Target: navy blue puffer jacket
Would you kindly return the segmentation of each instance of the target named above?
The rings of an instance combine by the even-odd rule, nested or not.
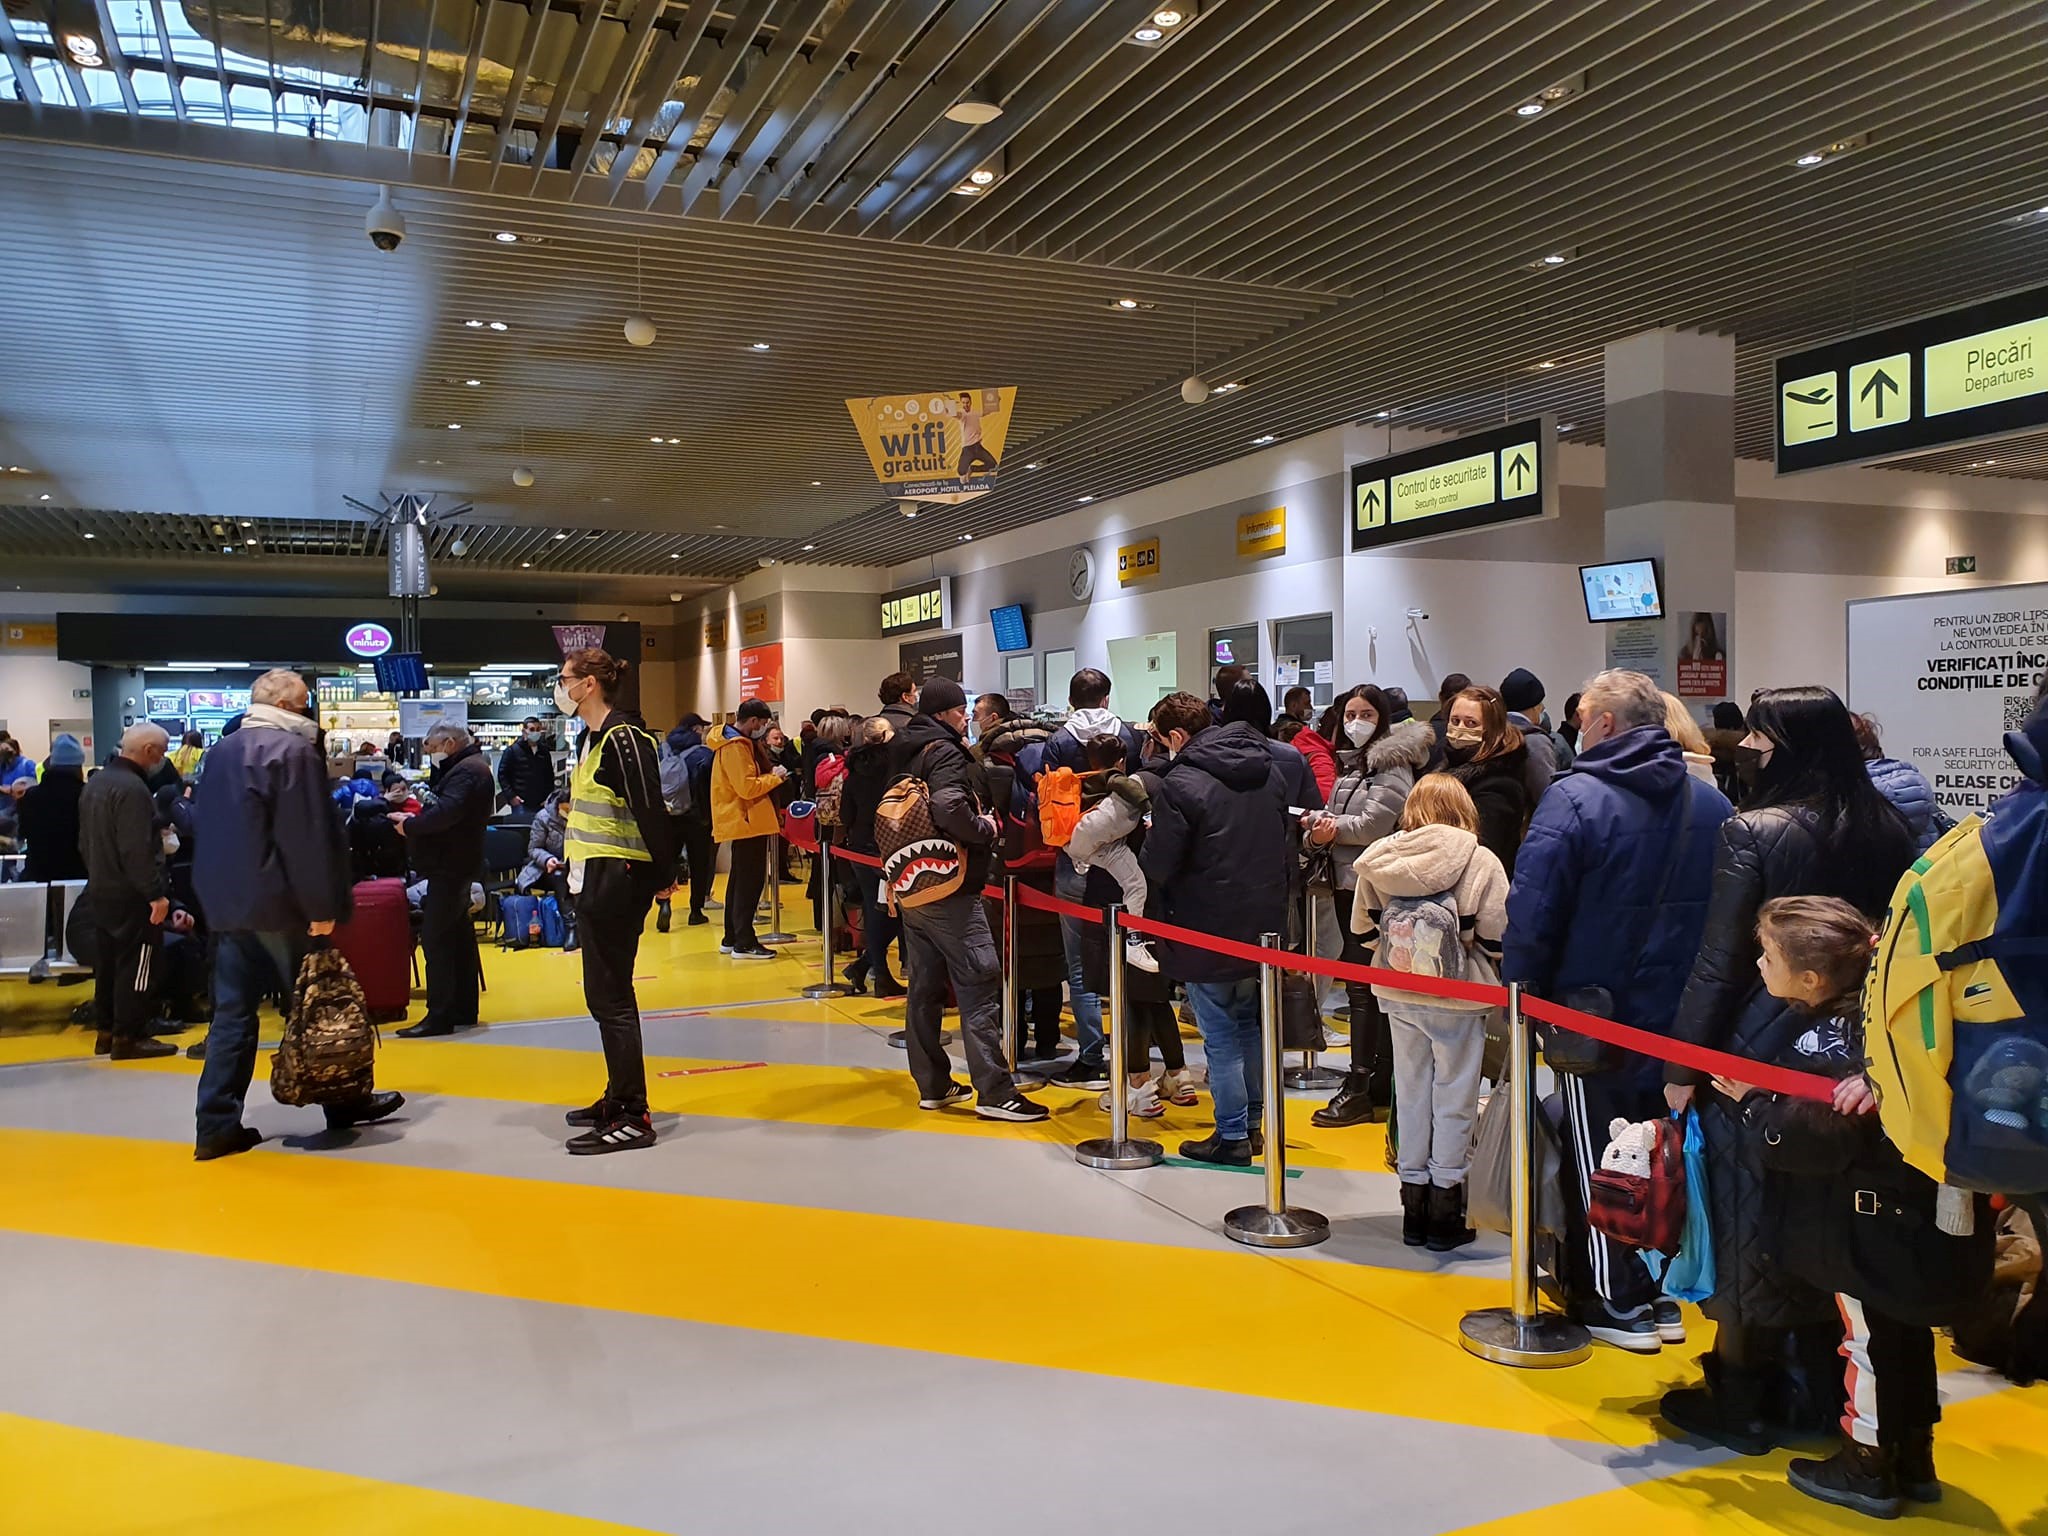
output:
[[[1539,803],[1516,863],[1509,898],[1502,976],[1554,1000],[1577,987],[1602,986],[1612,992],[1619,1021],[1659,1033],[1669,1033],[1704,931],[1720,828],[1732,813],[1725,796],[1688,773],[1680,746],[1661,726],[1641,726],[1615,735],[1582,753]],[[1678,816],[1681,793],[1689,823],[1681,867],[1665,871],[1679,853]],[[1657,1081],[1655,1062],[1637,1061],[1634,1070],[1650,1086]],[[1651,912],[1661,886],[1664,902]]]
[[[1932,787],[1921,772],[1906,762],[1889,758],[1877,758],[1865,764],[1873,784],[1905,819],[1914,839],[1916,853],[1923,853],[1955,824],[1938,806]]]

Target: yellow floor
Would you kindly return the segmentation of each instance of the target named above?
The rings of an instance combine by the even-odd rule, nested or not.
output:
[[[65,1072],[131,1075],[185,1105],[198,1065],[179,1057],[148,1063],[36,1066],[89,1059],[91,1034],[62,1023],[87,990],[0,983],[0,1233],[398,1285],[780,1339],[929,1354],[1073,1380],[1122,1379],[1202,1395],[1203,1415],[1251,1411],[1227,1402],[1307,1405],[1361,1417],[1359,1469],[1335,1473],[1367,1502],[1330,1525],[1368,1517],[1372,1478],[1403,1471],[1374,1464],[1369,1424],[1393,1421],[1501,1434],[1554,1450],[1562,1465],[1611,1464],[1621,1486],[1470,1527],[1474,1530],[1636,1536],[1643,1531],[1855,1531],[1860,1521],[1804,1501],[1783,1484],[1784,1455],[1645,1476],[1627,1469],[1659,1448],[1654,1397],[1696,1373],[1697,1342],[1648,1361],[1605,1349],[1571,1370],[1526,1374],[1482,1364],[1455,1343],[1462,1314],[1506,1299],[1497,1276],[1250,1251],[1204,1237],[1177,1244],[989,1225],[820,1206],[794,1187],[786,1201],[728,1199],[564,1177],[473,1172],[332,1151],[312,1157],[278,1142],[220,1164],[194,1164],[188,1144],[102,1123],[30,1130],[8,1123],[9,1096]],[[450,1532],[602,1536],[644,1529],[347,1473],[176,1444],[0,1411],[0,1536],[248,1536]],[[849,1035],[878,1065],[782,1064],[677,1076],[732,1060],[659,1054],[648,1060],[654,1110],[691,1121],[906,1139],[937,1169],[974,1139],[1056,1193],[1085,1178],[1063,1149],[1105,1129],[1094,1095],[1047,1088],[1052,1121],[1020,1128],[919,1111],[900,1061]],[[768,964],[716,956],[717,922],[645,938],[639,972],[644,1011],[885,1030],[901,1024],[900,1003],[792,1001],[818,973],[814,940]],[[1952,1406],[1939,1438],[1949,1501],[1918,1523],[2048,1536],[2048,1393],[2003,1389]],[[377,1078],[420,1104],[570,1105],[594,1096],[599,1057],[510,1027],[446,1040],[384,1040]],[[497,1026],[584,1014],[574,956],[491,950],[484,1018]],[[1290,1160],[1330,1178],[1385,1181],[1381,1129],[1316,1130],[1301,1104],[1289,1123]],[[1146,1128],[1168,1143],[1206,1128],[1207,1101]],[[720,1140],[681,1134],[646,1157],[717,1158]],[[1199,1501],[1163,1514],[1178,1528],[1205,1531]],[[786,887],[785,927],[808,918],[798,887]],[[865,1141],[831,1142],[857,1168]],[[1189,1443],[1187,1477],[1198,1478],[1203,1445]],[[90,1330],[90,1317],[45,1321]]]

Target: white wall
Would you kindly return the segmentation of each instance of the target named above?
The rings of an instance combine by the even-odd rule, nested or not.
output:
[[[92,700],[73,698],[74,690],[91,688],[91,669],[84,665],[62,661],[53,655],[0,651],[0,719],[21,743],[25,754],[41,763],[49,748],[49,721],[54,720],[90,721],[92,715]]]

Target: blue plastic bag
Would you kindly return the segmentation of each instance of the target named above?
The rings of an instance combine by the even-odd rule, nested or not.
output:
[[[1701,1303],[1714,1293],[1717,1283],[1706,1172],[1706,1151],[1703,1132],[1696,1112],[1690,1108],[1685,1112],[1683,1150],[1687,1187],[1687,1215],[1678,1255],[1670,1257],[1654,1253],[1647,1254],[1653,1275],[1662,1267],[1662,1288],[1664,1295],[1683,1302]]]

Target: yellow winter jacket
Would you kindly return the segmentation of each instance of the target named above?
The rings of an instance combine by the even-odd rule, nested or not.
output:
[[[736,736],[723,739],[715,749],[711,777],[713,836],[719,843],[769,835],[779,831],[779,815],[770,797],[783,781],[776,775],[759,771],[755,743],[750,738]]]

